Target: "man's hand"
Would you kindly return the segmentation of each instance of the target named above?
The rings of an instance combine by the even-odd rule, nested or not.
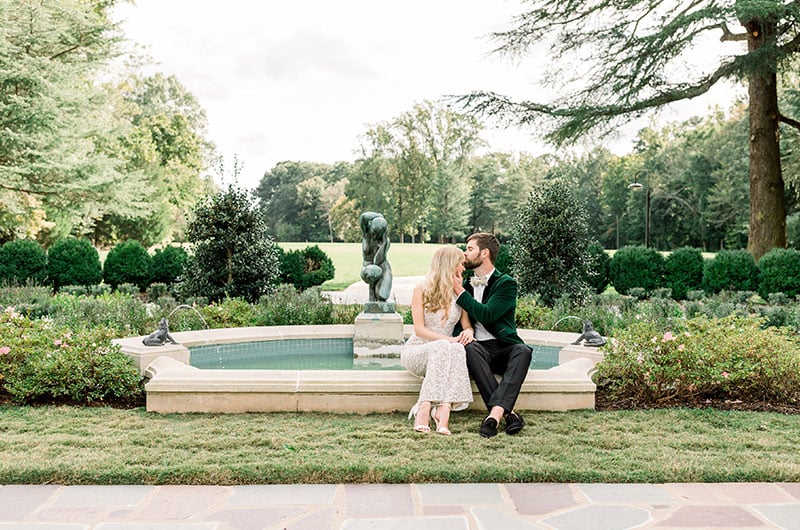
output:
[[[453,275],[453,289],[456,296],[457,297],[466,290],[463,287],[463,278],[462,273],[458,272]]]

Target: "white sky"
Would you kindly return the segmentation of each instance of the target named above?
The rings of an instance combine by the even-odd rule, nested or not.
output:
[[[303,0],[136,0],[136,5],[122,4],[115,10],[128,38],[142,45],[156,63],[155,70],[177,77],[206,110],[209,122],[208,135],[230,168],[235,155],[244,165],[239,184],[252,188],[279,161],[296,160],[330,163],[354,159],[360,136],[373,124],[392,120],[421,101],[483,89],[532,100],[542,91],[535,86],[535,67],[546,63],[534,57],[519,68],[488,53],[492,46],[486,35],[505,28],[521,6],[514,0]],[[524,151],[537,154],[547,149],[535,137],[525,131],[494,129],[484,133],[492,151]],[[627,150],[630,140],[621,140],[614,151]]]

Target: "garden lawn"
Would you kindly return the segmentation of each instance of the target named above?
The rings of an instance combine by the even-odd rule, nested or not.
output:
[[[326,282],[322,285],[322,290],[342,290],[354,283],[361,281],[360,274],[362,262],[362,248],[361,243],[309,243],[283,242],[277,244],[286,251],[303,249],[307,247],[316,245],[330,257],[334,265],[335,275],[333,279]],[[405,244],[393,243],[390,247],[387,257],[395,277],[406,276],[423,276],[427,273],[433,254],[443,245],[433,244]]]
[[[1,406],[0,411],[0,484],[209,484],[489,482],[635,482],[800,481],[800,416],[775,413],[686,409],[551,413],[526,413],[527,428],[514,438],[503,434],[488,440],[476,435],[481,416],[478,412],[455,413],[451,425],[454,436],[414,434],[404,414],[342,415],[309,413],[235,414],[152,414],[140,409],[124,409],[54,406],[32,407]]]

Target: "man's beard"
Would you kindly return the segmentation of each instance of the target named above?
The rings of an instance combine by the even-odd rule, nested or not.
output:
[[[480,261],[474,261],[466,260],[465,258],[464,265],[465,269],[469,270],[473,270],[480,266],[483,263]]]

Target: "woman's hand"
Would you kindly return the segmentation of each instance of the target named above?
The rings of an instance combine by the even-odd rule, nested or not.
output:
[[[461,344],[464,345],[468,344],[474,341],[474,332],[472,328],[467,328],[462,331],[457,337],[455,337],[456,341]]]

